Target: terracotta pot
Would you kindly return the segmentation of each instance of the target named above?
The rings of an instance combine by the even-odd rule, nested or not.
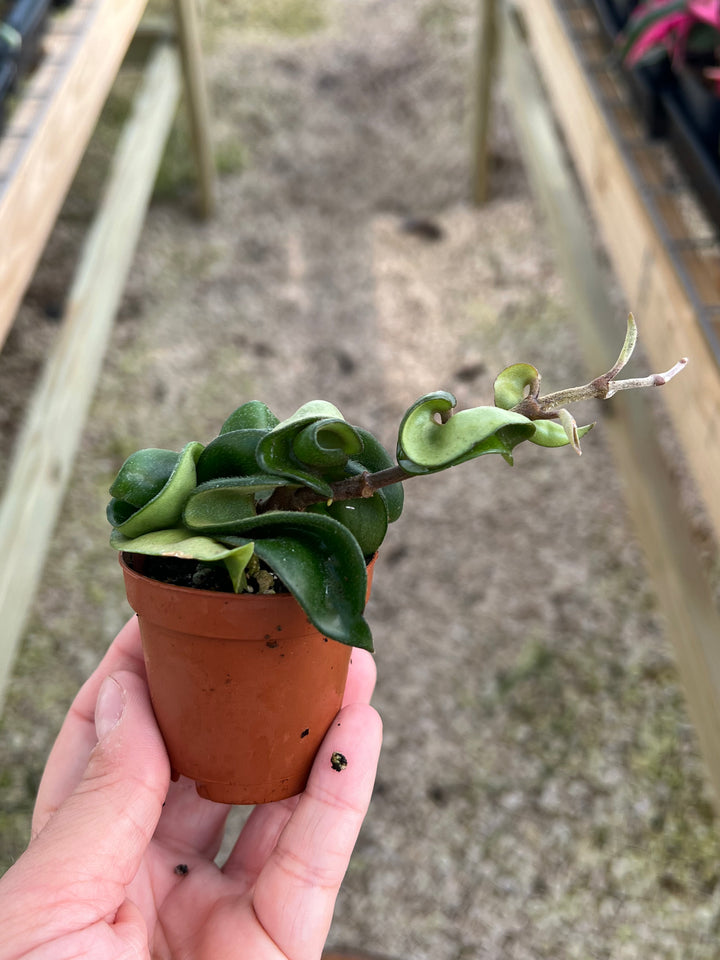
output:
[[[259,804],[292,796],[304,790],[314,757],[341,704],[352,648],[322,636],[310,623],[296,599],[290,594],[267,596],[213,592],[175,586],[147,578],[127,564],[127,555],[120,555],[128,601],[138,615],[149,686],[154,711],[169,754],[174,780],[181,774],[195,780],[198,794],[213,801],[236,804]],[[368,570],[368,591],[372,572],[372,565]]]

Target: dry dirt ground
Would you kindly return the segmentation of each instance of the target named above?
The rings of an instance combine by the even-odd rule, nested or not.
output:
[[[586,380],[577,331],[502,108],[493,131],[493,200],[481,210],[468,204],[474,11],[473,0],[266,0],[211,0],[208,6],[207,62],[221,175],[217,216],[198,224],[182,190],[156,201],[149,215],[16,670],[0,732],[0,863],[6,867],[26,844],[30,807],[46,755],[68,703],[128,613],[104,518],[107,486],[126,454],[141,446],[173,447],[212,437],[227,413],[244,400],[260,397],[284,417],[310,397],[330,398],[351,421],[375,430],[392,449],[400,414],[418,395],[440,388],[456,391],[460,406],[490,401],[493,375],[509,362],[528,359],[540,368],[549,388]],[[522,447],[512,468],[492,456],[408,486],[406,512],[385,542],[369,612],[376,640],[379,679],[375,702],[385,721],[385,743],[374,800],[339,900],[330,942],[354,945],[400,960],[526,960],[578,958],[711,960],[720,953],[720,839],[656,599],[632,535],[604,436],[602,410],[598,428],[584,442],[585,455]],[[55,320],[88,202],[82,182],[76,187],[0,362],[2,444],[7,456],[29,383],[56,331]],[[443,233],[435,242],[404,229],[406,217],[431,217]],[[182,130],[166,182],[183,185]],[[622,336],[625,305],[618,300],[618,336]]]

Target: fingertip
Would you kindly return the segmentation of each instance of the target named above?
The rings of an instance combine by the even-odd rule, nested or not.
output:
[[[369,703],[373,694],[377,676],[376,665],[373,655],[366,650],[354,648],[352,652],[343,701],[343,707],[353,703]]]
[[[99,739],[90,755],[86,769],[68,803],[60,807],[48,826],[65,827],[65,837],[74,832],[78,839],[76,856],[85,856],[109,875],[132,876],[138,859],[152,836],[160,816],[170,777],[169,759],[153,713],[146,683],[131,670],[117,670],[102,683],[96,710],[96,723]]]
[[[352,703],[342,709],[329,730],[315,760],[306,793],[311,794],[315,791],[327,794],[341,795],[352,800],[352,804],[362,811],[366,808],[371,796],[382,743],[382,721],[378,712],[368,704]]]
[[[131,670],[117,670],[107,677],[101,686],[95,712],[96,727],[98,731],[98,747],[107,746],[107,751],[111,756],[113,768],[117,769],[118,762],[126,762],[134,769],[139,763],[154,775],[150,778],[157,788],[156,781],[166,789],[166,774],[169,783],[169,762],[166,749],[153,710],[146,682]]]
[[[282,832],[273,851],[255,883],[253,905],[258,918],[280,949],[291,955],[315,955],[316,945],[325,942],[332,917],[334,902],[371,799],[382,738],[382,724],[379,714],[367,704],[353,703],[342,709],[331,726],[316,757],[307,787]],[[294,917],[290,930],[284,920],[288,917]]]

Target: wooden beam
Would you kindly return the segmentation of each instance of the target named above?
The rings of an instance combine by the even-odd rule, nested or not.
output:
[[[679,506],[679,494],[669,475],[666,462],[653,428],[649,404],[659,401],[659,393],[625,393],[603,425],[610,438],[616,467],[624,482],[626,500],[657,591],[658,601],[666,617],[689,709],[718,801],[720,796],[720,620],[708,578]],[[617,354],[619,330],[606,322],[614,312],[592,244],[583,203],[540,90],[539,79],[528,58],[526,47],[509,22],[504,27],[503,70],[512,106],[511,111],[528,172],[550,228],[561,269],[568,282],[574,311],[579,318],[592,371],[609,368]],[[662,398],[668,402],[682,380],[695,375],[691,367],[663,391]],[[645,339],[646,322],[642,324],[640,338]]]
[[[199,211],[202,217],[208,217],[215,211],[216,173],[210,133],[210,113],[204,73],[199,23],[195,0],[173,0],[177,27],[177,37],[182,63],[185,97],[198,176],[199,202]]]
[[[10,470],[0,511],[0,617],[0,702],[27,614],[41,576],[47,542],[54,527],[82,433],[85,417],[95,388],[112,325],[133,256],[180,93],[180,74],[177,52],[163,45],[152,55],[113,160],[105,194],[89,232],[67,304],[64,323],[33,398]]]
[[[63,17],[54,18],[47,44],[49,53],[29,82],[22,99],[35,108],[29,130],[27,113],[11,119],[3,137],[3,163],[0,169],[0,345],[4,342],[28,283],[33,273],[130,41],[148,0],[84,0],[77,5],[80,15],[69,22]]]
[[[479,0],[476,54],[476,86],[473,153],[473,176],[472,191],[474,203],[481,205],[487,201],[489,192],[490,160],[489,142],[492,119],[492,103],[498,44],[498,35],[497,0]]]
[[[681,356],[690,356],[691,366],[667,394],[667,406],[716,534],[720,540],[720,444],[716,438],[720,427],[720,378],[716,354],[698,320],[697,306],[683,276],[679,273],[623,155],[551,0],[515,0],[515,6],[521,10],[525,29],[586,196],[602,234],[613,268],[641,330],[644,349],[656,369],[664,369]]]

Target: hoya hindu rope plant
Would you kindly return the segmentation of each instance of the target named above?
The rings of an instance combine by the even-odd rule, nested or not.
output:
[[[435,473],[487,454],[498,454],[512,465],[514,448],[526,441],[548,447],[571,446],[580,454],[580,439],[593,425],[578,427],[567,405],[588,398],[609,398],[619,390],[664,384],[684,366],[684,359],[664,374],[629,380],[617,379],[635,347],[637,330],[630,316],[624,346],[613,369],[585,385],[541,396],[540,375],[533,365],[517,362],[501,372],[494,382],[494,403],[454,413],[455,398],[444,390],[424,395],[405,412],[399,427],[394,458],[368,430],[348,423],[334,404],[313,399],[281,421],[262,402],[252,400],[236,408],[210,443],[188,442],[179,453],[161,449],[141,449],[126,459],[110,489],[111,545],[120,551],[128,599],[138,615],[153,706],[169,752],[174,777],[183,774],[195,780],[199,794],[228,804],[265,802],[301,792],[318,748],[341,703],[352,646],[372,650],[372,637],[364,612],[374,560],[391,523],[401,517],[404,482],[413,477]]]

